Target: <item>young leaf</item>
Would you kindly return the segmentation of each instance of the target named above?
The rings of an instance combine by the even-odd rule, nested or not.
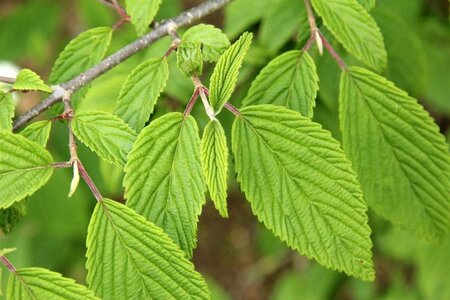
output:
[[[115,113],[128,123],[136,132],[140,132],[149,118],[154,109],[157,99],[164,88],[168,79],[169,74],[167,60],[163,58],[153,58],[141,64],[133,70],[121,88],[115,109]]]
[[[253,211],[264,224],[291,247],[308,256],[317,260],[320,264],[366,280],[373,280],[374,275],[371,252],[370,230],[366,213],[367,209],[356,176],[337,141],[332,138],[329,132],[324,130],[316,123],[294,111],[282,107],[270,105],[258,105],[243,108],[240,115],[233,124],[232,137],[232,149],[235,157],[236,169],[241,187],[250,203]]]
[[[198,75],[198,76],[202,74],[203,67],[203,63],[202,52],[200,43],[188,42],[182,41],[177,49],[177,65],[180,70],[189,78],[194,75]]]
[[[15,299],[28,300],[43,299],[66,300],[98,299],[93,292],[87,289],[86,287],[76,283],[73,279],[62,277],[61,274],[40,268],[24,268],[17,270],[17,273],[12,273],[9,278],[7,290],[7,299]]]
[[[103,58],[111,40],[112,32],[109,27],[98,27],[85,31],[69,42],[69,43],[59,55],[52,69],[49,80],[49,84],[55,84],[67,81],[71,79],[95,65]],[[72,103],[76,105],[84,96],[90,86],[86,86],[72,95]],[[62,110],[62,106],[59,104],[59,108],[55,108],[58,112]]]
[[[33,123],[28,126],[22,131],[19,134],[23,136],[29,140],[35,142],[45,148],[49,137],[52,124],[51,121],[43,120],[45,121],[38,121]]]
[[[185,252],[188,258],[192,257],[193,250],[196,246],[196,235],[198,218],[205,200],[205,185],[200,158],[200,144],[198,128],[194,118],[190,116],[185,118],[181,113],[169,113],[155,120],[140,133],[128,157],[128,161],[125,167],[125,176],[124,180],[126,204],[140,214],[145,216],[149,220],[162,228]]]
[[[228,163],[228,151],[225,133],[221,125],[218,121],[210,121],[205,128],[204,131],[201,143],[201,154],[203,170],[206,178],[206,182],[210,193],[210,196],[216,208],[222,217],[226,218],[228,217],[227,206],[227,185]]]
[[[287,107],[299,112],[304,116],[311,118],[313,114],[313,110],[318,89],[318,78],[314,62],[307,52],[296,50],[286,52],[272,60],[260,73],[252,83],[247,96],[242,103],[243,106],[258,104],[273,104]]]
[[[135,28],[138,35],[142,35],[146,33],[149,29],[150,25],[155,17],[161,3],[161,0],[125,0],[127,14],[131,17],[131,21]]]
[[[216,113],[219,113],[223,106],[229,99],[235,87],[237,80],[239,70],[252,41],[252,33],[245,32],[241,36],[230,48],[229,47],[220,58],[215,68],[211,77],[210,90],[210,101],[213,108]]]
[[[313,7],[322,18],[324,23],[330,30],[347,51],[375,70],[380,72],[386,67],[387,61],[387,55],[382,35],[376,23],[370,14],[355,0],[312,0]]]
[[[131,209],[121,204],[105,198],[102,202],[98,203],[90,221],[87,239],[87,281],[96,294],[104,299],[187,299],[191,298],[206,299],[210,297],[206,284],[200,274],[195,271],[192,263],[185,258],[184,254],[162,230]]]
[[[12,119],[14,116],[14,104],[12,96],[10,93],[5,93],[1,91],[0,92],[0,130],[6,130],[11,131],[12,129]]]
[[[6,208],[10,206],[14,203],[32,194],[49,180],[53,170],[52,163],[52,158],[49,152],[39,145],[26,139],[25,137],[13,134],[3,129],[0,134],[0,208]]]
[[[199,24],[188,29],[183,35],[182,39],[182,43],[186,42],[191,43],[200,43],[202,47],[202,56],[204,61],[214,62],[218,60],[222,54],[230,45],[230,43],[226,35],[222,33],[222,31],[212,25],[203,24]]]
[[[16,90],[30,91],[31,90],[37,90],[45,92],[50,93],[52,92],[51,88],[45,84],[41,78],[34,72],[28,69],[22,69],[19,73],[14,84],[13,85],[13,89]]]
[[[27,201],[25,199],[15,203],[9,207],[4,209],[0,209],[0,228],[5,236],[10,233],[17,222],[25,215],[27,211],[27,207],[26,205]],[[4,255],[7,253],[4,253],[0,255]]]
[[[120,118],[112,114],[100,111],[90,111],[84,113],[76,114],[72,121],[72,128],[75,135],[79,139],[102,158],[107,161],[118,166],[124,166],[126,162],[126,158],[128,153],[131,149],[136,137],[136,133]]]
[[[343,146],[347,154],[359,176],[367,201],[372,208],[384,217],[418,235],[430,239],[442,239],[448,230],[450,214],[450,159],[444,137],[439,134],[439,129],[425,110],[412,98],[382,77],[362,68],[352,67],[342,75],[340,90],[340,116],[343,135]]]

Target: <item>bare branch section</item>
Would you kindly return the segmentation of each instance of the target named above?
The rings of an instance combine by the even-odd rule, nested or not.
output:
[[[68,91],[73,93],[115,66],[140,51],[144,49],[156,41],[172,32],[175,25],[176,28],[186,26],[199,19],[221,8],[232,0],[210,0],[186,11],[175,17],[161,23],[151,32],[143,36],[106,58],[97,65],[69,81],[53,87],[54,92],[47,98],[16,119],[14,122],[13,130],[16,131],[32,119],[40,114],[48,108],[61,100],[64,93]]]

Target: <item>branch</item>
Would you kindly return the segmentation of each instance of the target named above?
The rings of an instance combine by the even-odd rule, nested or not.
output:
[[[53,87],[54,92],[47,98],[15,120],[13,129],[15,132],[32,119],[40,114],[51,106],[60,101],[65,92],[69,91],[73,93],[115,66],[140,51],[144,49],[156,41],[172,32],[174,28],[185,26],[221,8],[232,0],[210,0],[186,11],[175,17],[163,22],[159,25],[151,32],[143,36],[106,58],[98,64],[69,81]]]
[[[0,76],[0,82],[1,82],[9,84],[14,84],[16,80],[15,78],[5,77],[4,76]]]

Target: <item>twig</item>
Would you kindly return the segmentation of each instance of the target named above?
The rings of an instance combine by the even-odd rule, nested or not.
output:
[[[241,112],[235,107],[230,103],[228,102],[227,101],[224,105],[224,107],[236,116],[240,116],[241,114]]]
[[[304,0],[304,2],[306,10],[308,17],[308,21],[310,26],[311,36],[314,36],[317,30],[318,30],[314,15],[313,10],[312,8],[309,0]]]
[[[202,83],[199,78],[199,77],[194,75],[191,78],[195,86],[195,89],[198,90],[199,95],[202,100],[206,113],[210,119],[211,120],[216,120],[215,113],[208,100],[205,92],[206,88]],[[209,95],[209,90],[208,93]]]
[[[2,254],[0,257],[0,260],[8,269],[10,271],[13,273],[16,273],[16,270],[12,263],[4,256]]]
[[[60,84],[54,87],[54,92],[47,98],[15,120],[13,128],[16,131],[32,119],[37,116],[51,106],[60,101],[63,94],[60,90],[67,90],[72,92],[76,91],[115,66],[153,43],[169,33],[174,24],[178,27],[186,26],[199,19],[221,8],[232,0],[210,0],[182,13],[179,15],[164,22],[159,25],[151,32],[139,38],[105,59],[95,66],[79,75],[71,80]]]
[[[9,84],[14,84],[16,80],[15,78],[6,77],[4,76],[0,76],[0,82],[1,82]]]
[[[191,112],[198,98],[199,94],[199,89],[196,88],[187,105],[183,114],[185,118],[186,117],[191,113]]]
[[[337,63],[342,70],[347,70],[348,67],[347,66],[343,59],[341,57],[328,41],[319,30],[319,35],[321,39],[323,44],[327,50]]]
[[[103,197],[93,181],[90,177],[84,166],[79,159],[78,161],[78,166],[80,173],[81,176],[88,186],[93,194],[97,201],[101,202],[103,198]]]

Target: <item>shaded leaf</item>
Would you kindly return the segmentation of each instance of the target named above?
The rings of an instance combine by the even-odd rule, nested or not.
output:
[[[138,35],[142,35],[149,31],[149,27],[157,13],[162,0],[125,0],[127,14],[131,17],[131,21],[137,31]]]

